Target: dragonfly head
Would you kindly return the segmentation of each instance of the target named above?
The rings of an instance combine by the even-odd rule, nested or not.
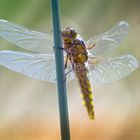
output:
[[[77,33],[75,29],[68,27],[66,29],[65,27],[62,31],[62,38],[65,43],[71,43],[76,39],[77,35]]]

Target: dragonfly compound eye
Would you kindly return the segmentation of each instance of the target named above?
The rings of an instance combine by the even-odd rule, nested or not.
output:
[[[67,27],[68,28],[64,28],[62,31],[62,37],[64,41],[64,42],[69,43],[73,42],[76,38],[77,36],[77,31],[76,33],[75,29]]]

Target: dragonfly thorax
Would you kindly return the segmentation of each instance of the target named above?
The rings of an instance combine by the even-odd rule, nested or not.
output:
[[[64,42],[64,47],[69,56],[70,59],[74,61],[75,65],[77,63],[83,63],[87,61],[88,57],[88,55],[84,42],[78,39],[76,39],[72,42],[74,43],[65,44]]]
[[[75,52],[75,56],[74,54],[73,57],[75,61],[75,62],[82,63],[86,62],[88,58],[88,57],[87,53],[88,55],[85,44],[82,40],[76,39],[75,39],[73,43],[72,51]]]

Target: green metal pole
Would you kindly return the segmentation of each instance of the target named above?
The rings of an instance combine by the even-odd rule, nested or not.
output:
[[[51,0],[52,19],[53,26],[54,44],[55,56],[56,66],[57,82],[57,86],[59,102],[59,109],[60,119],[61,135],[61,139],[64,140],[70,140],[70,136],[69,121],[68,114],[67,99],[66,88],[65,79],[64,64],[64,60],[62,46],[62,41],[60,25],[59,8],[59,0]]]

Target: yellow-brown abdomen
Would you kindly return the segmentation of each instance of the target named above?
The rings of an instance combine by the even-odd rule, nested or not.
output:
[[[86,107],[89,117],[89,118],[93,120],[94,118],[94,111],[93,96],[91,86],[91,85],[88,79],[87,80],[84,84],[84,86],[82,83],[81,87],[82,85],[81,89],[81,93],[82,91],[81,96],[83,101],[83,105]]]
[[[78,66],[77,68],[78,72],[77,70],[76,73],[80,86],[81,92],[81,96],[84,107],[85,106],[89,116],[89,118],[93,120],[94,118],[94,106],[93,101],[92,88],[89,80],[87,76],[87,72],[84,64],[80,64],[82,65],[79,70]]]

